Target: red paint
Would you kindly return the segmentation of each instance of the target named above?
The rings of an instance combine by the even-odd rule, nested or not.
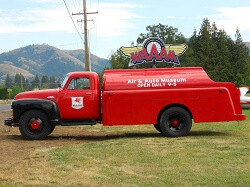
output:
[[[79,100],[81,99],[77,98],[76,97],[75,102],[79,103],[81,101]]]
[[[103,78],[103,87],[102,92],[100,89],[98,75],[93,72],[74,72],[68,74],[68,79],[64,87],[59,89],[28,92],[17,95],[15,99],[34,98],[47,99],[48,96],[53,96],[52,100],[58,105],[61,118],[74,120],[85,119],[97,119],[102,121],[104,125],[122,125],[145,124],[156,124],[158,116],[162,110],[167,107],[177,105],[186,108],[192,115],[194,122],[215,122],[224,121],[245,120],[246,116],[242,112],[240,104],[240,93],[233,83],[217,82],[212,81],[203,69],[199,67],[193,68],[166,68],[144,69],[114,70],[105,70]],[[67,88],[70,82],[73,78],[89,78],[90,82],[90,89],[78,90],[71,90]],[[72,102],[71,97],[83,97],[83,107],[79,109],[72,108]],[[178,120],[172,123],[173,126],[180,124]],[[102,105],[101,102],[101,91],[102,93]],[[102,120],[101,118],[101,110],[102,112]]]
[[[175,119],[171,120],[171,124],[173,127],[177,127],[181,124],[180,123],[178,119]]]
[[[35,130],[39,129],[39,125],[41,125],[36,121],[35,121],[30,124],[30,125],[33,130]]]

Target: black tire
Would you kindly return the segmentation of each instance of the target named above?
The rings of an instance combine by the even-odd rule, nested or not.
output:
[[[32,140],[37,140],[46,138],[52,131],[51,130],[52,126],[50,124],[48,117],[44,112],[37,110],[31,110],[29,111],[28,111],[23,114],[22,115],[19,121],[19,129],[21,133],[21,134],[25,139]]]
[[[154,124],[155,129],[161,133],[162,133],[161,129],[159,124]]]
[[[190,131],[192,126],[192,119],[189,113],[184,109],[180,107],[172,107],[163,112],[162,116],[161,114],[160,123],[160,127],[163,134],[168,137],[178,137],[187,135]]]
[[[49,134],[47,135],[49,135],[54,131],[55,127],[55,125],[51,125],[51,129]]]

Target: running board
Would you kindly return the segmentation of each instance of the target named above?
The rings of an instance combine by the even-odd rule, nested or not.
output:
[[[65,120],[60,123],[62,127],[63,126],[68,126],[83,125],[96,125],[96,123],[97,123],[95,119],[91,120],[76,120],[78,121],[72,120]]]

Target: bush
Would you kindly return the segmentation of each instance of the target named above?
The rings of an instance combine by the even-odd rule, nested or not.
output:
[[[0,100],[4,100],[7,99],[7,88],[1,87],[0,88]]]

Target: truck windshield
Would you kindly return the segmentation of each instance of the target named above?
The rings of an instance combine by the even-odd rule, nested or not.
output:
[[[63,88],[65,85],[69,77],[68,76],[67,74],[62,82],[61,87]]]

